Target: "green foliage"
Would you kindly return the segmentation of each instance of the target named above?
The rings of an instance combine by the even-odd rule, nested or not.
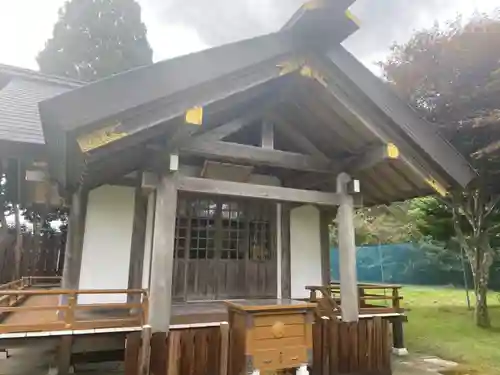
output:
[[[437,25],[432,29],[417,33],[407,44],[394,46],[391,57],[381,64],[386,78],[398,94],[438,128],[462,154],[466,155],[479,172],[479,177],[465,190],[452,192],[450,201],[443,201],[450,208],[449,221],[453,226],[455,237],[466,253],[474,276],[475,293],[477,298],[476,313],[476,324],[485,327],[490,326],[487,309],[487,291],[490,269],[495,260],[500,224],[499,194],[500,142],[500,112],[498,108],[500,97],[500,12],[489,15],[478,15],[465,23],[459,18],[443,29]],[[423,230],[440,239],[445,239],[451,230],[442,207],[438,202],[423,202],[430,217],[430,223],[422,224]]]
[[[152,50],[147,40],[147,34],[146,27],[141,20],[141,7],[135,0],[72,0],[66,2],[59,12],[59,18],[54,27],[52,38],[48,40],[44,49],[39,54],[37,59],[41,72],[69,77],[86,81],[92,81],[134,68],[152,63]]]

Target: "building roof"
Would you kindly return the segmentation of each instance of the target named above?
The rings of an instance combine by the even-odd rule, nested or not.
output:
[[[100,184],[144,166],[151,160],[150,146],[181,150],[181,156],[196,164],[196,157],[212,157],[244,163],[251,152],[246,145],[223,146],[218,150],[200,145],[189,148],[179,141],[179,131],[191,109],[203,108],[203,125],[194,130],[195,134],[206,132],[252,113],[260,114],[256,120],[271,119],[277,127],[275,145],[284,157],[296,157],[296,151],[314,152],[314,156],[291,171],[284,170],[279,152],[269,153],[272,163],[261,155],[252,161],[261,172],[277,175],[287,186],[335,191],[335,184],[330,175],[346,170],[360,179],[368,204],[384,203],[430,193],[433,189],[439,192],[458,186],[465,186],[477,175],[461,155],[436,132],[434,127],[420,118],[407,104],[400,101],[385,84],[370,72],[339,44],[358,27],[345,11],[353,1],[324,0],[307,3],[280,32],[215,48],[129,71],[88,85],[47,100],[40,104],[45,136],[49,146],[52,174],[64,188],[72,188],[79,183]],[[395,145],[402,156],[379,163],[366,163],[361,171],[354,168],[364,155],[369,155],[380,146]],[[246,134],[243,143],[251,144],[252,134]]]
[[[24,152],[28,149],[41,150],[45,142],[38,107],[39,102],[81,86],[81,82],[53,76],[46,75],[31,70],[0,64],[0,142],[1,148],[4,152],[0,151],[2,155],[7,154],[12,156],[12,151],[21,146]]]

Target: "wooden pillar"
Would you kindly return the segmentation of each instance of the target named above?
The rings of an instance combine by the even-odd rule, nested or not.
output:
[[[59,339],[59,343],[57,355],[57,375],[66,375],[72,373],[71,368],[71,359],[73,340],[73,336],[69,335],[64,335]]]
[[[337,193],[341,195],[341,201],[337,215],[340,274],[341,306],[342,318],[344,322],[356,322],[359,318],[359,307],[357,283],[356,260],[355,232],[354,225],[354,210],[353,197],[349,195],[347,185],[351,180],[350,176],[342,172],[337,178]]]
[[[72,194],[66,243],[62,282],[62,289],[78,289],[81,267],[83,245],[85,226],[85,221],[88,199],[88,193],[80,188]]]
[[[291,259],[290,236],[290,219],[291,205],[283,203],[281,205],[281,229],[280,227],[281,235],[281,297],[287,299],[291,298]]]
[[[330,239],[329,226],[332,220],[332,213],[324,209],[320,209],[320,235],[321,257],[321,263],[322,285],[329,285],[331,280],[331,275],[330,248]]]
[[[142,286],[142,281],[144,262],[144,258],[146,231],[148,200],[147,195],[143,193],[142,184],[142,173],[138,173],[135,190],[134,201],[134,211],[133,226],[131,242],[128,289],[140,289]],[[127,295],[128,302],[139,302],[140,298],[140,295],[137,294],[133,295]]]
[[[165,173],[161,178],[157,189],[156,208],[153,240],[150,295],[149,323],[153,333],[165,333],[169,330],[171,310],[172,277],[173,273],[175,225],[176,221],[177,198],[176,173]]]
[[[393,353],[399,356],[404,356],[408,354],[408,351],[405,346],[404,337],[404,331],[403,326],[405,317],[401,316],[392,319],[393,346]]]

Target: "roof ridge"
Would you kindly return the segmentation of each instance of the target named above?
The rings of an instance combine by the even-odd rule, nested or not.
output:
[[[53,75],[45,74],[38,71],[6,64],[0,63],[0,74],[2,73],[16,76],[26,78],[43,81],[48,83],[52,83],[61,85],[65,85],[71,87],[79,87],[86,84],[85,82],[70,78]]]

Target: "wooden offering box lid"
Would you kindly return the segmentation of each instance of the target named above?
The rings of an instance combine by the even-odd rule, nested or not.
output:
[[[245,312],[254,313],[271,311],[275,311],[306,310],[311,309],[316,307],[316,305],[311,303],[289,299],[250,299],[248,300],[239,300],[225,301],[229,309],[238,310]]]

